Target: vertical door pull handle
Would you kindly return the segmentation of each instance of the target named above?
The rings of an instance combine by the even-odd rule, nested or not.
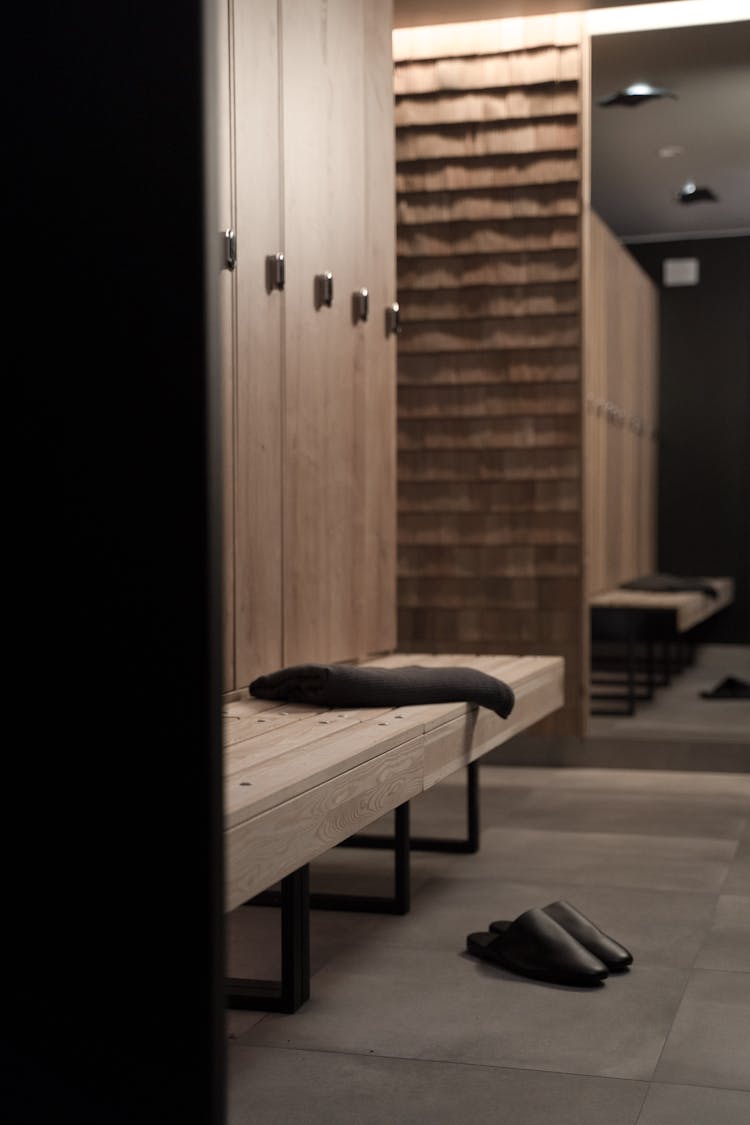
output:
[[[353,293],[353,318],[355,322],[359,321],[366,322],[368,318],[369,302],[369,298],[368,289],[363,287]]]
[[[398,302],[395,302],[386,308],[386,334],[391,334],[398,335],[400,332],[400,310]]]
[[[333,274],[329,271],[327,271],[315,276],[315,305],[317,309],[322,306],[331,307],[333,303]]]
[[[283,253],[277,253],[266,257],[266,268],[267,274],[266,285],[269,292],[275,289],[283,291],[285,286],[285,257]]]
[[[227,228],[224,232],[225,250],[225,268],[231,271],[235,269],[237,261],[237,244],[235,231],[231,228]]]

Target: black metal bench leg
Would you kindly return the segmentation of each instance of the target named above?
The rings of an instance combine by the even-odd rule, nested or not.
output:
[[[309,867],[306,865],[282,879],[280,892],[266,892],[248,901],[247,905],[281,905],[281,930],[282,964],[280,981],[269,981],[240,978],[228,978],[226,982],[226,1000],[228,1008],[261,1011],[293,1013],[309,998],[310,963],[309,918]]]
[[[627,709],[626,714],[632,717],[636,712],[636,659],[634,629],[631,624],[627,639]]]
[[[479,808],[479,762],[471,762],[467,768],[466,811],[467,830],[465,839],[458,839],[427,837],[412,837],[411,847],[416,850],[456,853],[475,853],[479,851],[480,837]]]

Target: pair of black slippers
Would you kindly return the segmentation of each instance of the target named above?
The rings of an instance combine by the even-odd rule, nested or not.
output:
[[[513,921],[497,921],[490,923],[489,931],[469,934],[466,941],[467,952],[520,975],[546,981],[579,986],[597,986],[611,973],[625,971],[633,962],[632,954],[568,902],[563,900],[541,908],[531,908]]]

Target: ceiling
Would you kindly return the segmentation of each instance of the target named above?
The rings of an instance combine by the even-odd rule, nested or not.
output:
[[[631,242],[750,233],[750,18],[740,21],[592,36],[591,173],[592,206],[622,240]],[[606,0],[402,0],[394,0],[394,27],[614,7]],[[678,96],[628,106],[598,107],[596,99],[639,81],[669,89]],[[719,201],[679,204],[673,196],[689,181],[712,188]],[[659,157],[659,148],[678,145],[683,151],[669,158]],[[750,13],[750,3],[738,0],[738,14]]]
[[[750,21],[597,36],[592,38],[591,178],[592,206],[613,230],[626,241],[735,232],[750,234]],[[678,97],[646,101],[637,106],[597,106],[597,99],[640,80],[672,90]],[[696,202],[685,205],[675,202],[674,194],[688,181],[712,188],[719,202]],[[659,157],[659,149],[679,145],[684,151],[670,158]]]
[[[404,27],[456,22],[589,10],[615,6],[615,0],[394,0],[394,27]],[[631,0],[634,4],[650,2],[648,0]]]

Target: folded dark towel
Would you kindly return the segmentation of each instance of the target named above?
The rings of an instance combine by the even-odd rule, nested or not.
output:
[[[515,698],[512,689],[505,683],[483,672],[467,667],[434,668],[415,666],[393,668],[365,667],[348,664],[323,665],[306,664],[289,667],[255,679],[249,686],[250,694],[259,698],[309,703],[326,707],[346,708],[367,707],[390,707],[447,702],[472,702],[494,711],[506,719],[514,706]]]
[[[718,589],[704,578],[676,576],[671,574],[657,573],[619,584],[621,589],[651,592],[683,592],[698,591],[714,598],[718,597]]]

